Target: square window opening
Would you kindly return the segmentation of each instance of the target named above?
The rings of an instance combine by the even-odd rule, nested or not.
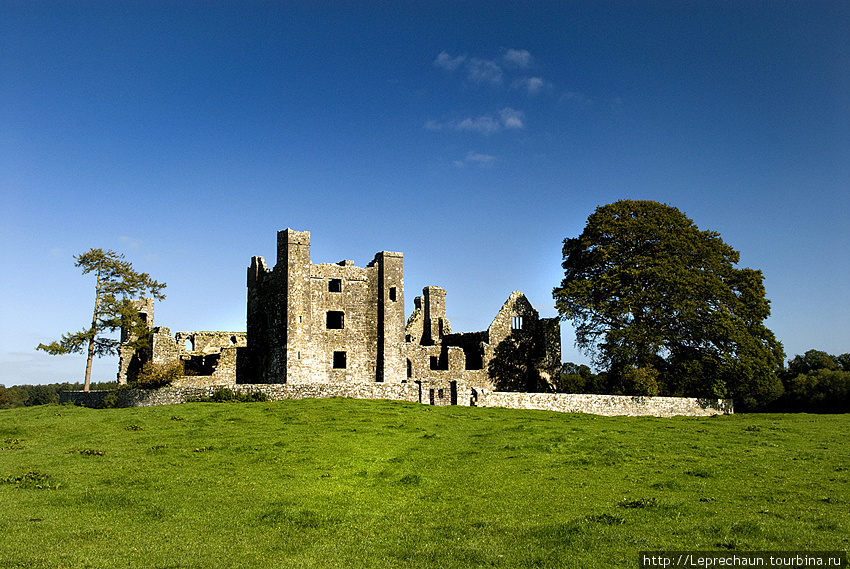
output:
[[[340,311],[327,311],[326,324],[327,329],[344,329],[344,312]]]
[[[328,290],[330,292],[334,292],[338,293],[342,291],[342,279],[329,279]]]

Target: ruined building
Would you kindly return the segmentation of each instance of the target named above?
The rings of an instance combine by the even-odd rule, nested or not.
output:
[[[277,233],[277,263],[269,269],[263,257],[253,257],[247,275],[247,333],[223,332],[183,332],[172,337],[168,328],[153,328],[153,302],[139,301],[153,332],[147,353],[122,353],[118,380],[125,383],[132,361],[166,362],[180,360],[197,375],[186,381],[195,384],[346,384],[376,382],[396,383],[419,382],[433,403],[453,403],[458,387],[492,389],[499,358],[510,357],[510,346],[531,345],[534,353],[521,362],[543,387],[552,380],[560,366],[560,331],[558,319],[541,319],[522,292],[512,293],[486,331],[454,334],[446,315],[446,291],[436,286],[426,287],[414,301],[414,311],[405,322],[402,253],[382,251],[365,267],[358,267],[348,260],[333,264],[313,264],[310,255],[310,233],[288,229]]]

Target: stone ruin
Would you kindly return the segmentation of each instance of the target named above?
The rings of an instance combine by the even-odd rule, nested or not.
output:
[[[313,264],[310,255],[310,232],[287,229],[277,234],[277,263],[269,269],[263,257],[253,256],[247,277],[247,332],[177,332],[174,336],[167,327],[154,327],[152,299],[135,300],[151,331],[148,349],[135,351],[124,345],[119,354],[118,383],[126,383],[128,378],[147,361],[158,363],[182,362],[188,374],[179,386],[198,386],[252,384],[317,384],[350,385],[377,383],[419,383],[422,403],[457,404],[459,390],[464,398],[476,390],[494,390],[495,384],[488,370],[500,344],[522,332],[539,348],[539,356],[534,359],[537,375],[544,383],[552,384],[561,365],[560,326],[558,318],[541,318],[522,292],[512,292],[486,331],[454,333],[446,316],[446,291],[437,286],[424,287],[422,296],[415,297],[413,313],[405,320],[404,303],[403,253],[380,251],[366,267],[359,267],[347,260],[332,264]],[[122,341],[129,340],[122,331]]]

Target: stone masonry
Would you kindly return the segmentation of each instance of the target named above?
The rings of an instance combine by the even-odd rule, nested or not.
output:
[[[312,264],[310,253],[310,232],[287,229],[277,233],[277,263],[270,269],[262,256],[253,257],[247,273],[247,332],[176,332],[153,325],[153,300],[135,300],[150,329],[150,345],[142,351],[121,347],[118,380],[122,384],[148,360],[159,364],[182,362],[187,375],[173,387],[189,391],[174,392],[175,402],[196,396],[192,389],[210,390],[218,386],[267,391],[275,398],[338,396],[413,400],[432,405],[475,405],[617,414],[708,414],[732,412],[731,402],[686,400],[668,398],[615,398],[607,396],[496,392],[490,367],[500,359],[500,347],[521,337],[535,346],[535,358],[527,360],[543,387],[552,384],[561,365],[560,320],[541,318],[522,292],[512,292],[485,331],[454,333],[446,314],[446,290],[429,285],[414,300],[413,312],[405,321],[402,253],[381,251],[363,268],[346,259],[337,263]],[[141,399],[124,402],[129,405],[150,404],[141,401],[172,401],[172,396],[138,394]]]
[[[254,257],[248,271],[247,349],[250,372],[236,380],[240,383],[325,383],[338,384],[380,382],[396,383],[421,382],[436,392],[435,400],[456,402],[457,386],[493,389],[493,382],[488,372],[488,363],[494,358],[496,347],[516,330],[535,330],[545,351],[539,371],[544,380],[550,380],[560,366],[560,329],[558,319],[542,319],[521,292],[512,293],[486,332],[454,334],[446,315],[446,291],[436,286],[425,287],[422,296],[415,299],[413,313],[405,324],[404,302],[403,254],[395,252],[380,251],[364,269],[347,260],[334,264],[313,264],[310,255],[310,233],[287,229],[278,233],[276,266],[269,270],[263,257]]]
[[[404,377],[404,313],[403,258],[401,253],[381,251],[364,269],[347,260],[334,264],[312,264],[310,256],[310,232],[287,230],[278,233],[277,264],[269,270],[263,257],[254,257],[248,271],[247,335],[250,376],[237,379],[241,383],[335,383],[401,381]]]

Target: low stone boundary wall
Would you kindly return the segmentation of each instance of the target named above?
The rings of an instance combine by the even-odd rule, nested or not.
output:
[[[265,392],[271,401],[294,399],[344,397],[362,399],[384,399],[415,402],[419,402],[419,387],[416,383],[394,384],[371,383],[352,385],[316,384],[244,384],[224,386],[184,387],[171,387],[154,390],[134,389],[112,391],[70,392],[60,392],[60,403],[70,403],[93,408],[102,407],[104,398],[111,393],[118,398],[118,407],[140,407],[177,404],[195,401],[212,396],[214,392],[224,387],[238,393]]]
[[[667,397],[621,396],[580,394],[496,392],[478,389],[469,389],[470,397],[459,388],[458,401],[469,401],[473,406],[553,411],[571,413],[584,413],[608,416],[645,416],[668,417],[679,415],[704,416],[733,413],[732,400]],[[391,384],[377,383],[362,383],[345,385],[325,384],[247,384],[231,385],[226,387],[239,393],[265,392],[271,401],[295,399],[342,397],[361,399],[379,399],[420,402],[420,386],[416,383]],[[175,387],[152,390],[131,389],[114,391],[64,392],[60,393],[60,402],[100,408],[106,395],[114,394],[120,407],[137,407],[178,404],[211,397],[221,386]]]
[[[496,392],[474,389],[472,397],[474,406],[542,410],[575,413],[584,413],[608,416],[645,416],[668,417],[680,415],[693,416],[707,416],[733,413],[733,403],[731,399],[710,399],[666,397],[597,395],[587,394]]]

